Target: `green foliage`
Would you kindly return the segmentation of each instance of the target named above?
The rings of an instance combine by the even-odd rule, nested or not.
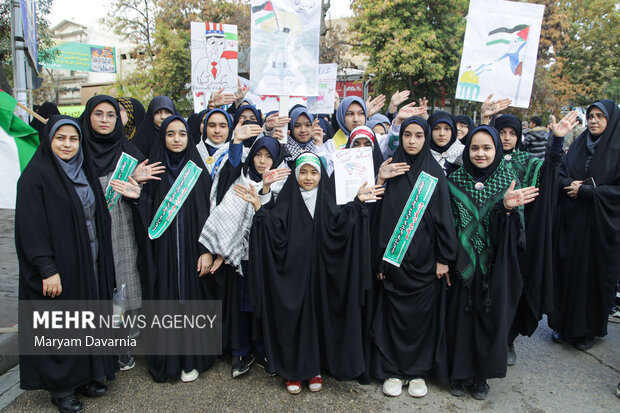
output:
[[[390,93],[397,89],[410,89],[415,96],[439,97],[443,89],[450,95],[456,87],[466,21],[465,20],[468,4],[468,0],[448,0],[444,1],[418,0],[358,0],[352,4],[354,14],[350,26],[354,51],[367,55],[369,62],[366,73],[373,74],[377,92]]]

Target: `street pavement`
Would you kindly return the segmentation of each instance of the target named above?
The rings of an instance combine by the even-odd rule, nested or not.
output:
[[[223,357],[209,370],[192,383],[173,382],[156,384],[149,375],[144,358],[139,356],[136,367],[129,371],[117,373],[115,380],[108,382],[109,394],[99,399],[83,399],[87,412],[146,411],[150,412],[183,411],[371,411],[409,412],[415,410],[426,412],[538,412],[620,412],[620,399],[614,395],[614,390],[620,379],[620,324],[610,324],[608,337],[597,340],[593,348],[583,353],[566,344],[556,344],[551,341],[551,332],[544,319],[532,338],[519,337],[515,345],[518,356],[517,365],[509,367],[507,378],[489,380],[491,390],[488,400],[478,401],[467,395],[459,399],[449,394],[447,388],[430,381],[428,395],[420,399],[411,398],[404,387],[400,397],[389,398],[382,394],[380,381],[374,381],[369,385],[361,385],[353,381],[342,382],[324,376],[324,390],[315,394],[304,388],[301,394],[293,395],[286,393],[283,379],[266,375],[259,366],[254,365],[246,375],[235,379],[231,378],[229,358]],[[13,243],[12,212],[0,209],[0,328],[16,322],[17,267]],[[46,391],[17,392],[18,375],[14,369],[0,377],[0,408],[4,407],[3,412],[55,412]]]

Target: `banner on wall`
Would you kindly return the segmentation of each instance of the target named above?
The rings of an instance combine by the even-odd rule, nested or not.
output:
[[[41,62],[41,66],[53,69],[60,69],[78,71],[105,73],[116,73],[115,47],[101,46],[75,42],[67,42],[56,45],[52,49],[59,51],[53,61],[47,62]]]

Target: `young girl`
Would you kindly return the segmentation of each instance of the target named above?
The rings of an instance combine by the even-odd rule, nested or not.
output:
[[[365,201],[377,198],[384,190],[376,186],[362,186],[355,200],[340,208],[335,203],[333,187],[319,158],[311,153],[305,153],[296,158],[294,173],[289,176],[275,202],[262,209],[257,190],[241,186],[235,187],[239,196],[252,203],[257,211],[250,237],[250,269],[253,281],[254,308],[262,323],[267,359],[267,371],[275,373],[287,379],[286,386],[288,393],[295,394],[301,392],[301,380],[309,380],[310,391],[318,391],[322,389],[321,367],[340,379],[356,378],[366,369],[363,348],[361,304],[370,279],[370,241]]]
[[[515,189],[518,180],[514,172],[505,166],[501,141],[498,132],[493,128],[485,125],[475,128],[463,152],[463,166],[448,177],[452,208],[457,234],[457,259],[450,271],[459,278],[453,282],[449,291],[447,319],[447,335],[451,382],[449,391],[456,396],[465,395],[465,385],[472,385],[472,396],[477,399],[486,399],[490,390],[486,379],[506,376],[506,353],[508,332],[521,294],[522,283],[517,257],[517,247],[524,241],[523,214],[521,206],[535,200],[538,190],[533,187]]]
[[[177,113],[173,100],[167,96],[158,96],[153,98],[149,105],[143,122],[138,126],[134,137],[132,141],[144,155],[148,155],[154,143],[158,141],[160,127],[164,119]]]
[[[430,116],[428,120],[431,130],[432,135],[431,148],[431,154],[443,169],[445,174],[449,175],[455,170],[462,165],[462,160],[463,144],[457,140],[457,132],[454,119],[449,113],[442,111],[437,111]]]

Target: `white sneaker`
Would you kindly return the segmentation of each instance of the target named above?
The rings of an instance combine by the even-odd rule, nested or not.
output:
[[[408,393],[413,397],[424,397],[427,393],[427,387],[424,380],[425,379],[419,378],[411,380],[410,380],[408,388]]]
[[[406,383],[402,380],[397,378],[389,378],[384,381],[382,389],[385,395],[395,397],[400,395],[402,391],[402,386]]]
[[[181,381],[187,383],[195,381],[199,376],[199,373],[197,369],[193,369],[192,371],[188,372],[188,373],[183,370],[181,372]]]

